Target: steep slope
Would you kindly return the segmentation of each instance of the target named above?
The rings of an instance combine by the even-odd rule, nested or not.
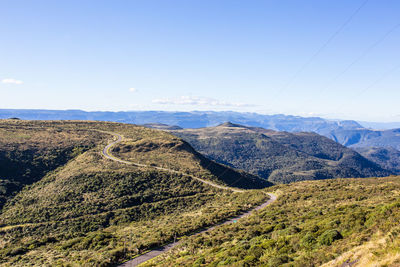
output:
[[[15,120],[0,120],[0,210],[8,199],[14,195],[25,186],[40,180],[45,174],[65,164],[74,157],[90,149],[106,135],[86,129],[75,130],[63,129],[63,123],[27,123],[23,121]]]
[[[353,149],[355,150],[363,156],[371,161],[372,161],[378,164],[384,168],[388,170],[390,170],[398,174],[400,173],[400,151],[390,147],[385,148],[381,147],[354,147]]]
[[[243,126],[230,123],[225,123],[220,126],[196,129],[175,130],[171,132],[189,142],[195,149],[218,162],[244,170],[274,182],[285,183],[302,180],[335,178],[340,177],[360,177],[383,176],[389,175],[391,172],[384,170],[376,164],[366,159],[357,153],[325,137],[312,133],[298,133],[278,132],[261,128]]]
[[[193,178],[185,173],[226,186],[231,182],[236,186],[253,187],[262,187],[269,184],[254,176],[240,173],[206,159],[181,140],[167,133],[136,126],[116,123],[84,122],[43,122],[21,121],[17,125],[13,122],[8,121],[3,124],[16,129],[30,127],[30,133],[44,127],[57,129],[57,133],[79,134],[90,131],[95,135],[89,139],[93,142],[93,147],[76,155],[64,165],[46,173],[44,177],[25,187],[5,203],[0,215],[0,264],[19,266],[33,265],[37,266],[50,265],[61,265],[108,266],[142,253],[148,249],[165,243],[203,227],[214,224],[228,217],[236,215],[264,201],[267,197],[259,191],[249,191],[238,193],[214,187]],[[123,136],[125,140],[111,149],[114,156],[140,163],[142,165],[126,164],[108,159],[100,153],[112,136],[106,132],[114,132]],[[53,138],[53,133],[37,141],[43,145]],[[169,166],[164,170],[155,168]]]
[[[338,129],[326,134],[325,135],[343,145],[353,147],[392,147],[399,150],[400,148],[400,129],[382,130],[373,130],[363,128],[365,129]]]
[[[321,266],[338,267],[351,266],[355,267],[376,266],[400,266],[400,228],[398,223],[400,219],[400,177],[389,177],[387,178],[341,179],[317,181],[307,181],[271,187],[270,190],[280,194],[277,201],[268,208],[243,220],[240,224],[232,224],[216,229],[212,232],[188,238],[172,251],[144,265],[145,266],[265,266],[269,267],[282,266]]]
[[[352,147],[391,147],[395,149],[400,150],[400,129],[392,129],[390,130],[385,130],[379,131],[375,130],[371,130],[362,135],[359,141],[351,146]]]

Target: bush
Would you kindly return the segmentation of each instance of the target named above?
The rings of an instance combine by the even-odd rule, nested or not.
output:
[[[307,233],[301,240],[301,245],[306,248],[312,248],[316,241],[315,237],[311,233]]]
[[[340,232],[334,229],[332,230],[328,230],[326,231],[320,236],[319,241],[320,244],[323,245],[329,246],[335,241],[343,238],[343,237]]]
[[[274,267],[278,266],[282,266],[281,265],[289,262],[289,257],[286,255],[281,255],[283,256],[278,256],[270,258],[270,260],[268,262],[268,266]]]
[[[125,256],[125,252],[124,248],[120,247],[117,248],[110,251],[110,258],[112,262],[117,262]]]
[[[249,255],[245,257],[244,260],[245,264],[254,265],[254,264],[257,260],[255,256],[253,255]]]
[[[13,249],[7,253],[7,256],[12,256],[21,255],[27,252],[27,249],[25,247],[21,246],[20,246],[18,247],[17,247]]]
[[[278,230],[282,230],[286,228],[286,225],[284,223],[280,223],[276,225],[274,229],[275,231]]]
[[[201,265],[206,263],[205,260],[205,259],[202,255],[201,257],[197,259],[194,263],[194,266],[201,266]]]

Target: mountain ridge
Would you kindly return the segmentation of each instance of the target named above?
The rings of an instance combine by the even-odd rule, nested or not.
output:
[[[183,112],[161,111],[137,111],[115,112],[88,112],[80,110],[36,110],[0,109],[0,118],[9,118],[13,117],[23,119],[45,120],[48,119],[74,119],[104,121],[111,121],[142,125],[163,130],[185,128],[190,128],[213,127],[218,125],[227,121],[234,123],[251,127],[260,127],[277,131],[298,132],[313,132],[327,137],[341,144],[352,148],[365,147],[370,147],[393,148],[400,151],[400,138],[399,129],[376,130],[363,127],[367,122],[358,122],[351,120],[329,120],[317,117],[310,117],[308,118],[297,116],[279,114],[273,115],[265,115],[254,113],[244,113],[229,111],[201,111]],[[399,126],[396,123],[386,125]]]
[[[391,171],[385,170],[375,163],[366,159],[356,152],[316,133],[301,132],[297,133],[281,132],[255,127],[249,127],[228,122],[217,126],[193,129],[171,130],[170,132],[187,141],[198,151],[219,162],[254,174],[273,182],[286,183],[300,180],[354,177],[385,176],[393,174]]]

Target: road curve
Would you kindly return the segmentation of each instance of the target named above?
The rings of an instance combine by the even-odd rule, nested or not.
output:
[[[241,193],[246,191],[233,188],[219,185],[192,175],[166,168],[146,165],[123,160],[118,158],[114,157],[110,152],[111,147],[123,140],[123,137],[117,133],[102,131],[102,132],[110,134],[118,138],[106,146],[102,151],[102,155],[111,160],[126,164],[132,165],[140,167],[149,167],[160,170],[174,173],[188,176],[194,179],[214,187]],[[168,251],[179,244],[181,241],[176,241],[161,247],[152,250],[120,265],[120,267],[133,267],[145,262],[162,254]],[[266,193],[270,197],[267,201],[256,207],[236,217],[227,220],[223,222],[206,229],[197,232],[191,235],[196,235],[210,231],[214,229],[218,226],[227,224],[234,223],[238,220],[251,214],[255,211],[259,210],[267,206],[276,201],[277,197],[274,193]]]
[[[228,187],[220,185],[214,183],[192,175],[171,169],[166,168],[162,167],[153,166],[127,161],[114,157],[110,152],[111,147],[119,143],[123,140],[123,137],[119,134],[111,132],[102,131],[102,132],[110,134],[118,138],[114,141],[107,145],[102,151],[103,156],[111,160],[126,164],[132,165],[140,167],[146,167],[177,174],[188,176],[203,183],[207,184],[213,187],[221,189],[228,190],[241,193],[245,191],[244,190],[236,189],[237,188]]]

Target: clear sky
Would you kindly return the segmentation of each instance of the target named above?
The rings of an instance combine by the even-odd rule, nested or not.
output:
[[[0,0],[0,78],[1,108],[81,109],[86,110],[230,110],[256,112],[269,114],[280,113],[306,116],[317,115],[322,117],[376,121],[400,121],[400,0],[308,0],[300,1],[276,0],[272,1],[198,0],[123,1],[79,0],[40,1]]]

